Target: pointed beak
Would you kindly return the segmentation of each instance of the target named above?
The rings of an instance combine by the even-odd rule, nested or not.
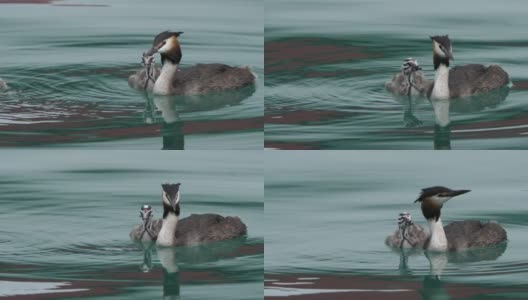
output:
[[[158,52],[159,50],[163,45],[162,42],[161,44],[154,46],[146,52],[145,51],[144,56],[151,56]]]
[[[180,195],[180,191],[179,189],[180,183],[176,183],[178,184],[162,184],[163,194],[162,192],[163,201],[164,205],[168,205],[173,211],[178,212],[179,210]]]
[[[467,193],[471,191],[472,190],[454,190],[449,193],[449,196],[453,197]]]
[[[448,57],[450,60],[454,60],[454,56],[453,56],[452,52],[449,52]]]
[[[170,198],[170,204],[173,210],[176,210],[176,207],[179,202],[180,198],[180,193],[179,191],[174,195],[175,196]]]

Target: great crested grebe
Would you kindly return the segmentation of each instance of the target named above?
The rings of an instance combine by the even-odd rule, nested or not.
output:
[[[150,85],[146,82],[149,78],[146,68],[130,76],[128,81],[130,86],[137,89],[142,89],[147,85],[147,89],[151,89],[155,95],[196,95],[232,89],[241,88],[253,84],[255,80],[255,76],[248,67],[234,67],[219,63],[201,64],[186,68],[179,68],[182,54],[178,37],[184,32],[172,32],[166,31],[157,35],[154,40],[152,48],[143,55],[148,57],[160,52],[162,64],[161,70],[154,69],[152,76],[155,81],[154,85]]]
[[[461,251],[472,248],[488,246],[498,244],[507,240],[507,234],[503,227],[497,223],[492,221],[486,222],[481,222],[477,220],[457,221],[451,223],[444,227],[440,217],[441,213],[441,209],[446,202],[452,198],[469,192],[471,190],[452,190],[448,188],[440,186],[437,186],[423,189],[419,197],[415,202],[420,202],[422,212],[429,225],[429,233],[425,238],[420,234],[414,235],[408,242],[404,237],[408,239],[410,232],[422,232],[423,228],[410,222],[401,222],[407,228],[399,229],[400,233],[391,235],[386,239],[386,243],[390,246],[395,247],[422,247],[426,250],[437,251]],[[404,232],[408,232],[407,237]]]
[[[394,94],[402,95],[407,96],[420,96],[426,95],[428,91],[432,85],[433,81],[427,79],[421,70],[422,70],[418,63],[416,59],[408,58],[403,61],[403,63],[401,67],[401,71],[393,76],[392,80],[385,83],[385,89],[389,91]]]
[[[133,228],[130,234],[131,240],[136,240],[147,239],[156,240],[156,244],[162,246],[178,246],[193,245],[210,242],[226,240],[242,236],[247,234],[247,226],[237,217],[224,217],[217,214],[193,214],[190,216],[179,220],[180,212],[180,183],[176,184],[162,184],[162,202],[164,211],[162,220],[149,220],[148,225],[144,226],[147,214],[141,214],[142,218],[142,224]],[[145,234],[145,228],[150,228]]]
[[[449,38],[446,34],[445,36],[431,36],[433,48],[433,58],[435,73],[435,77],[432,89],[428,92],[428,97],[434,99],[447,99],[458,98],[491,91],[499,88],[509,83],[509,76],[500,66],[496,65],[486,66],[479,64],[471,64],[449,68],[449,62],[454,59],[452,51],[452,45]]]

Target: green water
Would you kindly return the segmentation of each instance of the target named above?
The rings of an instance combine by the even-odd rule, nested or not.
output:
[[[0,32],[2,39],[0,54],[3,58],[0,68],[0,76],[11,88],[0,92],[0,146],[71,146],[103,149],[128,146],[132,149],[163,149],[161,136],[171,135],[159,123],[161,118],[153,119],[144,94],[131,89],[127,83],[128,76],[140,68],[141,54],[149,48],[155,35],[164,30],[185,31],[180,39],[183,55],[181,66],[185,67],[200,63],[222,63],[235,66],[248,65],[258,77],[255,89],[245,91],[245,95],[228,93],[220,96],[225,102],[203,107],[176,106],[181,122],[185,123],[183,130],[176,133],[185,137],[185,149],[261,149],[263,137],[262,128],[263,104],[263,42],[262,17],[263,3],[259,1],[177,1],[159,0],[154,1],[124,0],[112,1],[98,0],[85,2],[73,0],[56,2],[57,5],[41,4],[0,4]]]
[[[187,299],[262,299],[264,244],[262,162],[261,152],[247,151],[231,151],[227,152],[195,151],[175,154],[149,151],[77,151],[73,150],[5,151],[0,154],[0,204],[2,208],[0,223],[0,297],[27,294],[33,290],[38,294],[52,294],[54,298],[68,299],[83,296],[105,299],[155,299],[162,295]],[[156,218],[162,218],[160,182],[182,182],[181,213],[183,217],[196,213],[215,213],[240,217],[248,227],[248,238],[191,247],[176,248],[172,256],[179,271],[176,276],[165,275],[159,258],[160,249],[151,248],[152,269],[146,273],[140,271],[139,266],[144,263],[144,252],[130,240],[128,235],[133,226],[140,224],[139,209],[142,204],[152,204]],[[46,290],[38,285],[51,285]]]
[[[525,14],[527,5],[521,1],[458,1],[450,0],[438,2],[409,0],[395,2],[387,0],[373,1],[351,1],[347,0],[315,1],[306,0],[288,1],[267,0],[265,18],[265,67],[266,71],[265,112],[266,116],[265,139],[267,148],[292,149],[431,149],[435,148],[470,149],[526,149],[528,145],[526,137],[528,123],[526,46],[528,42],[524,30],[528,24]],[[405,115],[408,99],[397,99],[384,89],[384,83],[397,73],[404,58],[413,57],[417,59],[429,80],[434,78],[430,36],[448,34],[453,42],[454,65],[475,64],[500,64],[509,74],[513,84],[507,96],[488,95],[456,101],[450,107],[451,126],[443,130],[436,129],[433,108],[427,99],[422,98],[413,100],[413,116],[421,122],[410,122],[413,118]],[[415,127],[406,128],[409,122]]]
[[[528,149],[528,75],[526,59],[526,4],[521,1],[446,1],[265,0],[143,1],[71,0],[24,4],[0,0],[0,76],[11,88],[0,91],[0,147],[11,147],[0,152],[0,298],[23,299],[263,299],[528,299],[527,224],[526,154],[521,151],[369,151],[365,150],[498,149]],[[164,30],[182,31],[182,67],[215,62],[236,66],[248,65],[258,77],[255,86],[202,97],[151,99],[127,86],[127,77],[140,68],[140,55],[149,48],[155,35]],[[450,34],[457,66],[472,63],[501,65],[511,76],[511,85],[495,93],[454,100],[448,110],[450,125],[441,127],[436,120],[440,109],[422,97],[396,97],[384,90],[384,83],[399,71],[403,58],[416,57],[428,78],[433,79],[430,35]],[[397,227],[398,212],[409,211],[416,223],[426,225],[418,205],[413,203],[422,188],[437,185],[473,191],[448,201],[441,212],[444,223],[469,219],[498,221],[508,232],[508,241],[493,247],[454,254],[389,249],[383,242]],[[130,242],[129,231],[140,222],[138,210],[143,203],[153,205],[155,218],[161,218],[160,187],[161,182],[182,182],[182,217],[197,213],[213,213],[239,217],[248,225],[247,237],[192,247],[164,248]],[[267,149],[357,150],[353,151],[261,151]],[[183,152],[146,151],[161,149],[196,150]]]
[[[445,152],[419,151],[353,151],[341,152],[321,151],[315,152],[284,151],[280,152],[266,152],[265,183],[266,205],[265,209],[266,241],[265,269],[266,283],[265,295],[271,298],[297,294],[306,296],[314,290],[319,290],[318,300],[335,294],[336,299],[351,299],[355,297],[417,297],[421,294],[423,300],[433,296],[458,297],[464,291],[472,291],[464,297],[479,298],[486,294],[495,294],[495,299],[508,299],[518,292],[523,299],[527,297],[528,271],[525,256],[528,240],[527,232],[528,220],[525,202],[528,195],[524,170],[528,167],[528,161],[524,152],[462,151]],[[408,254],[407,266],[400,263],[400,252],[389,249],[384,243],[386,237],[397,229],[398,212],[409,211],[415,223],[427,226],[418,205],[413,203],[422,188],[441,185],[457,189],[472,189],[470,193],[450,200],[441,211],[444,225],[455,220],[497,220],[507,231],[508,243],[476,253],[469,252],[462,256],[450,256],[449,261],[439,272],[433,274],[428,259],[421,250]],[[439,281],[433,275],[440,275]]]

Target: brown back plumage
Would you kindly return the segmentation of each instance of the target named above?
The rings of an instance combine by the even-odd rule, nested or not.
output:
[[[239,217],[226,217],[216,214],[193,214],[190,216],[179,220],[175,235],[176,239],[175,246],[186,246],[231,239],[242,236],[247,234],[247,226],[241,221]],[[162,223],[162,219],[154,220],[152,226],[152,231],[158,234],[161,229]]]
[[[474,221],[456,221],[451,223],[444,227],[444,229],[448,242],[448,249],[451,251],[458,251],[470,248],[481,247],[493,245],[507,240],[507,233],[497,222],[481,222],[476,220]]]
[[[499,65],[492,65],[488,67],[478,64],[468,64],[470,65],[457,66],[450,69],[449,74],[449,82],[450,98],[458,98],[475,94],[486,93],[504,86],[509,83],[509,76]]]
[[[197,95],[226,90],[241,88],[255,83],[255,77],[248,67],[234,67],[223,64],[212,63],[214,64],[198,64],[191,67],[180,69],[173,81],[174,95]],[[136,89],[142,90],[145,85],[146,75],[146,70],[142,69],[129,77],[129,86]],[[160,73],[156,67],[154,80],[156,80]],[[153,89],[153,84],[149,83],[148,89]]]
[[[173,83],[176,93],[174,94],[191,95],[204,94],[212,92],[216,92],[224,90],[240,88],[253,83],[255,78],[248,67],[233,67],[223,64],[214,64],[198,64],[192,67],[180,70],[175,77]]]

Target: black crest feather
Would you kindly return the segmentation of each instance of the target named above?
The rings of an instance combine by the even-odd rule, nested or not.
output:
[[[168,183],[161,184],[164,191],[165,192],[171,197],[174,197],[177,193],[181,184],[181,183],[172,184]]]
[[[154,46],[157,45],[162,42],[162,41],[167,39],[172,36],[178,37],[184,32],[177,32],[165,31],[160,33],[154,38],[153,43]]]
[[[441,193],[448,192],[452,191],[451,190],[445,187],[441,186],[435,186],[431,187],[425,188],[421,190],[421,193],[417,199],[413,203],[420,202],[428,197]]]

